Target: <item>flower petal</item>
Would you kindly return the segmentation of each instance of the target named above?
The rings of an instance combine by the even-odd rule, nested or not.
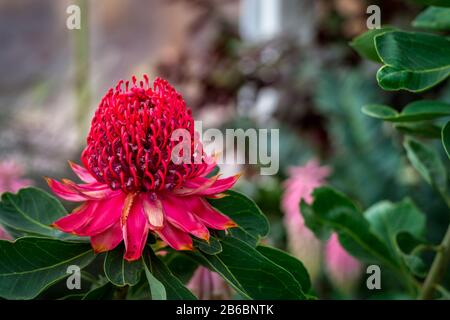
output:
[[[126,252],[123,258],[129,261],[133,261],[140,258],[145,245],[149,229],[147,218],[144,212],[143,207],[141,196],[136,196],[130,208],[126,218],[125,224],[122,225],[123,239],[124,237]]]
[[[188,234],[189,233],[184,232],[170,224],[170,223],[166,221],[163,228],[160,230],[154,231],[159,235],[161,239],[174,249],[177,250],[193,250],[193,246],[192,239]]]
[[[205,196],[209,199],[221,199],[226,197],[229,195],[226,193],[219,193],[217,194]]]
[[[205,156],[205,162],[207,165],[202,174],[203,177],[205,177],[212,172],[217,165],[217,160],[219,156],[220,155],[216,154],[212,156]]]
[[[91,237],[91,244],[93,248],[95,253],[99,253],[109,251],[114,249],[123,239],[122,229],[119,221],[112,226],[103,232],[97,235]]]
[[[222,179],[218,179],[218,176],[209,179],[202,177],[198,177],[189,181],[186,181],[182,188],[173,191],[177,194],[183,196],[196,195],[203,196],[212,195],[226,191],[232,187],[236,183],[239,178],[241,174],[236,175]]]
[[[164,215],[161,201],[158,199],[152,200],[149,195],[142,195],[142,200],[144,212],[148,220],[150,227],[152,230],[159,229],[163,227],[164,217]]]
[[[89,199],[94,199],[99,200],[113,197],[123,192],[120,190],[112,190],[107,184],[103,184],[98,182],[83,184],[77,184],[72,181],[67,179],[63,179],[62,182],[67,186],[82,195]]]
[[[208,227],[214,229],[223,230],[237,226],[235,222],[233,221],[227,216],[219,212],[203,199],[200,197],[192,196],[194,197],[186,197],[184,200],[187,205],[192,213],[202,222]]]
[[[81,166],[73,162],[69,161],[69,164],[71,168],[78,177],[83,181],[87,183],[92,183],[97,182],[95,178],[90,174],[88,170]]]
[[[54,193],[61,198],[70,201],[79,202],[89,200],[100,200],[113,197],[121,193],[120,189],[115,191],[110,189],[108,185],[97,182],[85,184],[77,184],[74,182],[67,179],[63,179],[62,182],[49,178],[46,178],[47,183]]]
[[[125,200],[126,195],[122,192],[120,195],[112,198],[99,201],[92,219],[85,225],[73,231],[77,234],[81,236],[93,236],[101,233],[108,229],[113,225],[120,220],[121,215]]]
[[[233,187],[233,186],[237,181],[240,177],[241,175],[240,173],[233,176],[222,179],[218,179],[215,183],[208,188],[203,191],[199,193],[196,194],[200,195],[213,195],[215,194],[224,192],[228,190]]]
[[[84,201],[89,200],[87,197],[82,195],[78,192],[74,190],[70,187],[53,179],[49,178],[45,178],[49,186],[54,193],[59,197],[65,200],[76,202],[80,202]]]
[[[84,226],[90,222],[94,216],[97,207],[100,201],[87,201],[75,209],[68,215],[59,219],[52,224],[52,226],[64,232],[71,233],[75,233],[75,229],[76,230]]]
[[[208,229],[198,220],[197,220],[193,214],[189,212],[188,206],[181,200],[171,197],[172,198],[167,198],[162,201],[165,215],[168,221],[173,225],[182,231],[187,232],[201,239],[208,241],[210,236]]]
[[[182,187],[177,189],[173,190],[174,193],[180,196],[186,196],[196,194],[205,190],[212,186],[218,179],[220,175],[216,175],[216,176],[210,178],[198,177],[191,180],[185,182]]]

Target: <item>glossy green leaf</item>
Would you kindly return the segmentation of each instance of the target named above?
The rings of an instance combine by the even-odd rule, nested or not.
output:
[[[278,265],[282,267],[291,273],[300,284],[303,292],[308,292],[311,288],[311,281],[308,273],[306,269],[301,261],[285,252],[275,248],[266,246],[258,246],[256,249],[267,258]]]
[[[422,236],[413,235],[410,233],[406,231],[402,231],[397,234],[396,238],[396,242],[399,249],[403,252],[409,254],[413,252],[417,247],[422,246],[431,246],[431,244],[422,238]]]
[[[427,267],[420,255],[420,252],[415,252],[415,250],[421,246],[428,245],[430,244],[423,239],[413,235],[407,231],[403,231],[398,233],[396,239],[396,243],[399,250],[407,266],[415,276],[424,278],[427,273]]]
[[[113,285],[109,282],[106,282],[106,283],[96,288],[91,290],[83,296],[81,300],[109,300],[113,299],[114,295],[114,289]]]
[[[66,242],[53,239],[29,237],[24,237],[12,242],[0,240],[0,297],[8,299],[30,299],[35,297],[42,291],[56,282],[68,276],[67,269],[70,265],[75,265],[82,268],[89,264],[94,258],[94,254],[89,244],[84,243]]]
[[[194,246],[205,253],[210,255],[214,255],[219,253],[222,251],[222,247],[220,243],[216,238],[211,236],[208,242],[198,239],[194,239]]]
[[[58,299],[59,300],[82,300],[84,298],[85,294],[70,294],[68,295],[67,295]]]
[[[152,300],[167,300],[165,288],[163,284],[153,276],[151,272],[149,271],[147,267],[146,266],[145,271],[146,277],[148,281],[150,289]]]
[[[415,140],[407,139],[404,143],[408,158],[411,163],[424,179],[427,182],[443,194],[445,194],[447,187],[447,175],[446,170],[439,156],[435,150]]]
[[[442,102],[429,100],[422,100],[420,101],[416,101],[409,104],[403,109],[401,113],[398,112],[394,109],[388,106],[374,104],[363,106],[362,112],[372,117],[392,122],[411,122],[428,120],[432,120],[437,118],[450,116],[450,104]]]
[[[51,237],[57,237],[63,234],[50,226],[54,221],[67,214],[61,203],[53,196],[38,188],[32,187],[20,190],[17,194],[3,193],[0,204],[0,223],[8,228],[16,231],[20,234],[39,235]]]
[[[209,255],[201,254],[197,255],[205,265],[218,273],[244,298],[257,299],[307,299],[299,283],[292,274],[282,267],[271,261],[253,247],[245,242],[235,238],[229,237],[221,241],[223,250],[220,254],[214,255]]]
[[[441,70],[425,71],[412,71],[389,66],[382,66],[377,73],[377,81],[384,90],[392,91],[401,90],[405,90],[413,92],[421,92],[429,89],[443,81],[448,77],[450,73],[449,69],[445,68]]]
[[[425,231],[425,215],[408,199],[406,199],[396,204],[386,201],[378,203],[367,210],[364,215],[369,222],[372,231],[387,244],[393,255],[398,255],[398,247],[396,241],[397,235],[401,232],[407,232],[418,237],[423,235]]]
[[[442,134],[441,136],[443,145],[446,153],[449,158],[450,158],[450,122],[447,122],[447,123],[442,130]]]
[[[446,7],[450,7],[450,0],[412,0],[414,1],[421,4],[431,6]]]
[[[239,295],[246,299],[251,299],[251,297],[246,291],[242,284],[238,281],[232,272],[227,267],[224,262],[220,259],[219,255],[208,255],[198,252],[195,254],[189,253],[185,253],[191,258],[196,261],[200,264],[205,266],[221,275],[221,277],[231,285],[236,291]]]
[[[234,237],[238,238],[254,246],[256,246],[260,239],[268,234],[269,230],[269,225],[267,219],[255,203],[255,202],[242,194],[234,191],[230,190],[226,192],[227,196],[220,199],[209,199],[208,201],[218,210],[228,216],[237,223],[238,227],[229,229],[229,234]]]
[[[311,206],[305,203],[301,202],[299,206],[300,206],[301,214],[303,217],[305,224],[315,235],[318,238],[325,241],[328,240],[333,230],[333,229],[326,225],[320,215],[317,215]]]
[[[152,300],[166,300],[167,298],[166,291],[164,285],[157,279],[153,276],[152,271],[151,257],[149,253],[145,253],[147,254],[144,254],[142,258],[141,258],[145,273],[148,283],[150,289]]]
[[[137,284],[139,282],[142,270],[142,265],[140,261],[136,261],[130,262],[123,258],[124,252],[124,246],[125,245],[121,244],[113,250],[107,252],[104,262],[104,271],[106,276],[110,282],[117,286],[123,286],[128,285],[132,286]]]
[[[377,51],[381,59],[385,65],[377,72],[377,79],[381,87],[386,90],[398,90],[403,89],[415,92],[424,91],[436,85],[447,78],[450,74],[450,40],[445,37],[437,35],[422,33],[412,33],[406,32],[394,31],[382,34],[375,37],[375,42]],[[410,50],[413,46],[414,50]]]
[[[385,105],[375,104],[369,104],[371,105],[366,105],[362,107],[362,112],[365,114],[378,119],[386,120],[391,119],[395,119],[399,114],[396,110],[390,107]]]
[[[352,201],[342,194],[328,187],[317,188],[313,193],[314,200],[311,206],[302,201],[301,206],[301,210],[302,214],[309,211],[315,218],[316,223],[323,224],[321,225],[338,233],[340,242],[346,250],[354,256],[364,260],[381,262],[393,268],[398,268],[398,262],[392,255],[388,248],[378,236],[372,232],[369,223],[357,208]]]
[[[440,31],[450,30],[450,8],[430,7],[424,10],[414,21],[413,24],[414,27]]]
[[[354,48],[361,56],[373,61],[378,62],[382,62],[376,50],[375,45],[375,36],[391,31],[396,30],[391,27],[382,27],[384,28],[370,30],[355,38],[349,45]]]
[[[395,124],[394,127],[399,131],[403,133],[408,135],[421,137],[425,138],[438,139],[441,137],[441,127],[432,123],[428,122],[417,122],[413,123],[403,123]]]
[[[162,261],[155,255],[150,247],[149,247],[144,250],[143,257],[147,267],[154,277],[164,286],[166,293],[166,298],[172,300],[196,300],[196,298],[189,289],[186,288],[183,284],[169,269],[166,264]],[[159,294],[161,297],[161,292]]]
[[[166,256],[165,261],[168,267],[173,274],[183,283],[187,283],[192,277],[199,265],[197,262],[187,255],[181,254],[178,252],[173,252]]]
[[[394,31],[379,35],[375,38],[376,48],[381,57],[383,62],[387,65],[407,70],[422,71],[427,71],[439,69],[450,65],[450,58],[447,54],[450,49],[450,42],[447,38],[432,34],[425,33],[411,32]]]
[[[424,261],[420,256],[416,255],[412,255],[404,254],[403,259],[406,265],[412,274],[417,277],[424,278],[426,277],[427,273],[427,267]]]
[[[151,300],[151,294],[147,278],[144,276],[142,276],[140,282],[134,286],[128,288],[126,299],[129,300]]]

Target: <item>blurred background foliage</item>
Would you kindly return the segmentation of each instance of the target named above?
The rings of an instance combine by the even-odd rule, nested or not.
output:
[[[411,20],[423,9],[420,5],[401,0],[379,1],[349,0],[253,0],[129,0],[64,1],[0,0],[0,65],[0,160],[14,160],[26,169],[26,176],[45,188],[42,176],[64,177],[70,174],[66,160],[78,160],[92,113],[104,92],[120,79],[143,73],[166,78],[181,92],[197,119],[203,121],[204,127],[227,128],[280,128],[280,170],[277,176],[260,176],[257,166],[223,167],[224,175],[243,170],[244,175],[237,187],[255,200],[271,221],[271,233],[267,241],[286,249],[286,238],[281,209],[282,181],[288,177],[288,167],[302,165],[312,158],[331,168],[329,183],[348,195],[365,208],[382,199],[398,201],[408,194],[429,217],[429,240],[437,242],[448,222],[445,206],[422,181],[408,163],[398,133],[390,127],[363,114],[360,107],[368,103],[383,103],[394,106],[402,106],[418,97],[409,92],[383,92],[375,81],[376,65],[360,58],[348,44],[352,38],[366,31],[367,5],[374,4],[380,5],[382,23],[409,29]],[[82,30],[68,30],[65,25],[67,5],[78,3],[83,11]],[[450,87],[445,83],[418,96],[450,101]],[[316,282],[322,297],[339,297],[339,290],[331,287],[324,275]],[[350,298],[372,297],[362,281]],[[395,297],[396,287],[382,291]]]

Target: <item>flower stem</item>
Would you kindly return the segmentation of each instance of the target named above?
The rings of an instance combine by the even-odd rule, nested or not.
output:
[[[437,285],[440,283],[447,269],[450,258],[450,224],[446,233],[441,243],[440,248],[435,257],[430,270],[424,283],[420,294],[419,299],[425,300],[433,298],[433,295]]]

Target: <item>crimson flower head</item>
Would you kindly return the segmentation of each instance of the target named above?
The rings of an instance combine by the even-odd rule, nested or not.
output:
[[[146,77],[137,83],[135,76],[131,82],[120,81],[115,88],[108,91],[99,104],[92,121],[86,147],[81,156],[83,166],[70,162],[72,169],[84,183],[79,184],[66,179],[59,181],[47,179],[48,184],[55,194],[66,200],[82,203],[72,213],[54,222],[53,226],[64,232],[90,237],[92,246],[97,253],[112,250],[123,240],[126,248],[124,259],[132,261],[140,258],[150,231],[176,250],[192,250],[192,236],[208,241],[210,236],[209,229],[223,230],[236,226],[230,218],[217,211],[207,202],[206,198],[218,198],[237,181],[238,175],[220,180],[218,175],[207,178],[215,166],[211,158],[203,154],[202,144],[195,139],[194,122],[191,112],[178,92],[165,80],[157,78],[151,87]],[[173,132],[183,129],[192,139],[173,139]],[[187,148],[179,148],[182,142],[185,147],[188,140]]]

